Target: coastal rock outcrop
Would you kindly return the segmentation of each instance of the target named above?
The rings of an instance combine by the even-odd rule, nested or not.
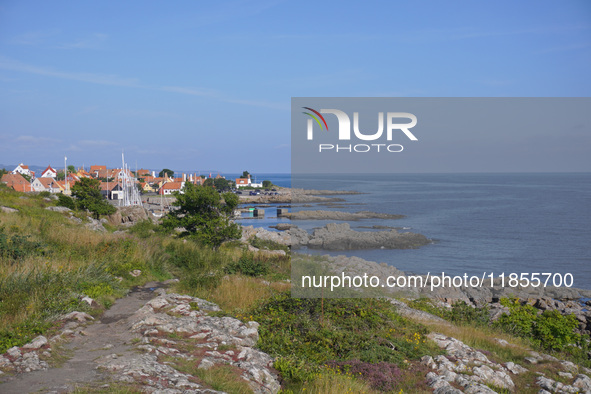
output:
[[[242,226],[242,236],[240,241],[244,243],[249,243],[254,237],[258,238],[262,240],[267,240],[275,242],[284,245],[291,245],[291,240],[290,233],[286,231],[282,232],[271,231],[263,228],[258,228],[251,226]]]
[[[284,215],[284,216],[291,217],[292,220],[334,220],[353,221],[365,219],[400,219],[406,217],[403,215],[390,214],[367,211],[349,212],[320,210],[303,210]]]
[[[399,232],[394,229],[387,231],[358,232],[351,229],[349,223],[329,223],[325,227],[314,230],[311,235],[307,234],[304,230],[292,228],[290,231],[292,235],[292,247],[297,248],[303,246],[313,249],[338,250],[373,249],[408,249],[417,248],[431,243],[431,240],[421,234],[406,232]]]
[[[147,211],[143,207],[137,206],[130,206],[126,207],[118,207],[116,212],[108,216],[107,218],[110,224],[115,225],[132,225],[143,220],[147,220],[148,216]]]
[[[246,381],[254,393],[277,393],[280,388],[276,372],[272,369],[273,358],[255,348],[258,338],[258,323],[252,321],[245,324],[235,318],[210,316],[209,312],[220,310],[218,306],[205,300],[177,294],[163,294],[151,300],[129,318],[130,330],[141,335],[139,350],[146,353],[142,355],[129,355],[125,357],[111,356],[103,357],[97,361],[101,368],[115,373],[119,380],[146,384],[156,389],[165,389],[174,388],[184,390],[202,389],[193,376],[181,373],[174,368],[175,362],[184,363],[188,362],[200,369],[208,369],[221,366],[231,366],[239,370],[239,377]]]

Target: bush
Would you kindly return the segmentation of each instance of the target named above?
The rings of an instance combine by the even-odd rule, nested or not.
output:
[[[236,262],[232,262],[225,267],[224,270],[227,274],[242,274],[248,276],[256,277],[266,275],[269,271],[269,265],[262,261],[257,260],[251,255],[244,255]]]
[[[495,323],[497,327],[521,337],[530,339],[539,346],[549,350],[561,351],[573,346],[585,346],[587,342],[587,338],[575,332],[575,330],[578,326],[578,321],[573,314],[567,315],[563,315],[556,310],[551,311],[547,310],[538,315],[538,310],[532,306],[527,304],[522,305],[517,298],[502,298],[501,304],[509,308],[510,313],[502,315]]]
[[[527,304],[523,305],[520,304],[518,298],[502,298],[500,301],[501,305],[509,308],[510,314],[503,313],[495,323],[495,325],[505,331],[520,337],[529,338],[532,336],[534,323],[537,318],[537,309],[532,306]]]
[[[389,392],[395,390],[402,376],[402,370],[395,364],[383,362],[373,363],[369,363],[358,360],[352,360],[344,362],[330,362],[326,365],[332,369],[360,378],[369,383],[371,387],[382,392]]]
[[[556,310],[551,311],[547,310],[542,313],[537,319],[533,328],[533,332],[534,336],[544,347],[555,350],[563,350],[567,346],[579,343],[581,336],[573,331],[578,327],[578,321],[575,316],[571,314],[566,316],[562,315]]]
[[[457,324],[468,324],[482,326],[489,325],[489,310],[488,306],[481,308],[474,307],[468,304],[464,301],[458,301],[453,304],[451,308],[436,307],[431,300],[427,298],[419,298],[421,299],[412,300],[409,304],[410,307],[417,309],[422,310],[442,318],[453,322]]]
[[[51,196],[51,193],[48,191],[41,191],[39,194],[40,197],[42,197],[46,198]]]
[[[279,243],[271,240],[264,240],[260,238],[254,236],[250,243],[253,247],[255,247],[259,249],[274,250],[284,250],[287,254],[290,250],[288,246]]]
[[[423,326],[405,319],[397,314],[392,304],[384,300],[366,299],[295,299],[286,294],[282,294],[266,301],[251,311],[252,319],[260,323],[258,348],[275,357],[281,357],[276,367],[280,370],[284,379],[306,379],[309,374],[331,360],[337,362],[356,360],[366,363],[386,362],[403,366],[405,359],[417,359],[426,354],[434,354],[438,352],[426,339],[427,329]]]
[[[447,311],[447,318],[453,322],[460,324],[473,324],[479,326],[487,326],[490,321],[490,312],[488,306],[481,308],[474,307],[468,304],[464,301],[458,301],[453,304],[451,310]]]
[[[274,363],[273,367],[280,373],[283,378],[293,382],[304,382],[312,378],[314,373],[317,369],[307,364],[304,360],[300,359],[293,355],[283,357],[277,357]]]
[[[15,234],[10,237],[6,234],[3,227],[0,227],[0,258],[7,259],[14,263],[15,262],[21,260],[26,257],[32,255],[41,255],[45,253],[44,245],[39,242],[30,241],[28,236],[23,236]]]
[[[58,198],[57,205],[66,207],[72,210],[76,210],[76,204],[74,200],[69,196],[62,194],[57,194]]]

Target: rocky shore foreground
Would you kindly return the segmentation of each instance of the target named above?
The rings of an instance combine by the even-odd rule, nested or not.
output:
[[[369,261],[356,257],[323,255],[319,264],[326,274],[340,275],[344,273],[351,276],[377,276],[383,283],[389,277],[401,278],[400,282],[410,284],[402,288],[390,288],[380,289],[381,296],[402,297],[413,299],[424,297],[434,298],[449,305],[460,300],[476,306],[489,305],[493,315],[497,316],[509,310],[498,303],[502,297],[518,297],[541,311],[548,310],[557,310],[564,314],[574,314],[579,321],[581,333],[591,333],[591,300],[591,290],[549,286],[544,288],[531,286],[503,287],[499,281],[495,280],[492,286],[438,286],[433,276],[419,275],[404,272],[388,264]],[[354,232],[346,222],[339,224],[330,224],[310,234],[303,230],[292,225],[288,231],[276,232],[250,226],[244,228],[243,240],[255,237],[276,242],[294,248],[313,245],[326,249],[333,245],[334,250],[346,250],[350,246],[362,246],[355,243],[369,242],[374,249],[381,239],[379,233],[385,234],[384,239],[392,241],[391,246],[400,245],[405,246],[407,241],[412,245],[416,242],[431,242],[420,234],[400,233],[395,230],[383,232]],[[308,257],[304,254],[293,254],[292,259],[292,267],[297,267],[300,261],[307,261]],[[358,234],[371,234],[367,240]],[[297,285],[293,290],[298,292]]]

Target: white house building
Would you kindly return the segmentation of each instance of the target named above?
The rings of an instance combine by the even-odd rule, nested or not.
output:
[[[47,177],[42,178],[35,178],[31,183],[31,187],[32,191],[40,192],[43,191],[47,191],[51,193],[57,193],[61,191],[60,186],[55,179]]]
[[[31,172],[28,166],[27,166],[22,163],[21,163],[11,172],[14,174],[21,174],[29,176],[34,176],[34,172]]]
[[[43,178],[55,178],[57,175],[57,171],[54,169],[49,165],[48,166],[42,173],[41,176]]]
[[[248,175],[247,178],[235,178],[236,188],[245,187],[249,186],[255,188],[259,188],[263,187],[262,183],[258,183],[252,182],[250,175]]]

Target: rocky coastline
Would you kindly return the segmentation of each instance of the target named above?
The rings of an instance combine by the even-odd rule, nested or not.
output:
[[[392,219],[392,220],[404,218],[404,215],[379,213],[367,211],[350,212],[318,210],[308,210],[304,211],[300,211],[282,215],[290,218],[293,220],[328,220],[351,221],[356,221],[366,219]]]

